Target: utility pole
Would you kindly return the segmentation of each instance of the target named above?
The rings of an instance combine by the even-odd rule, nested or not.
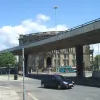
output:
[[[58,7],[56,6],[54,6],[55,12],[55,32],[57,36],[57,18],[56,11]],[[57,64],[58,66],[57,61],[57,49],[55,53],[56,57],[55,55],[56,59],[56,73],[57,71]]]
[[[25,95],[25,84],[24,80],[25,74],[24,61],[25,61],[24,54],[24,48],[22,48],[22,53],[23,65],[23,100],[26,100]]]
[[[57,17],[56,10],[59,8],[56,6],[54,6],[55,12],[55,31],[57,34]]]
[[[10,68],[11,64],[8,64],[8,81],[10,81]]]
[[[100,62],[99,55],[99,42],[98,44],[98,69],[100,69],[100,65],[99,60]]]

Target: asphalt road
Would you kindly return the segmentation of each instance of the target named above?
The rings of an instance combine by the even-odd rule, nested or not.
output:
[[[83,86],[77,85],[71,89],[62,90],[52,89],[41,88],[40,85],[40,80],[30,79],[29,79],[25,81],[26,98],[26,100],[100,100],[100,88],[92,87]],[[9,81],[11,82],[5,81],[0,81],[0,86],[11,87],[15,89],[21,98],[21,100],[23,100],[22,97],[22,96],[23,88],[22,90],[23,85],[22,81]]]

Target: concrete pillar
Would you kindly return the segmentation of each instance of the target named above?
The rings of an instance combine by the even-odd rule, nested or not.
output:
[[[83,46],[76,46],[76,64],[77,70],[76,74],[77,72],[77,77],[81,77],[80,78],[84,77],[84,71],[83,58]]]
[[[93,65],[93,51],[92,53],[92,67]]]
[[[44,68],[46,68],[46,57],[44,57]]]
[[[24,56],[25,60],[24,60],[25,72],[25,77],[28,73],[28,54],[25,54]]]

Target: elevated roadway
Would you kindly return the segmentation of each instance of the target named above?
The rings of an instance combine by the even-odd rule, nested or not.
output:
[[[16,55],[22,54],[22,48],[25,48],[25,53],[36,53],[46,51],[48,51],[60,49],[74,47],[80,45],[86,45],[90,44],[99,43],[100,41],[100,19],[97,19],[92,21],[81,25],[70,29],[63,32],[55,36],[51,37],[47,39],[42,40],[37,42],[31,43],[23,46],[19,46],[4,50],[0,51],[0,53],[4,52],[5,51],[9,51],[15,54]]]

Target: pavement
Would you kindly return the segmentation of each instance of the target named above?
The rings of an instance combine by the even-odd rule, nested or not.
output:
[[[22,76],[18,76],[18,80],[14,80],[14,76],[12,75],[11,74],[9,78],[8,79],[8,75],[0,75],[0,96],[0,100],[23,100],[21,99],[20,98],[20,97],[17,92],[14,88],[10,86],[11,84],[9,83],[14,82],[15,82],[15,83],[19,81],[22,81],[23,79],[23,77]],[[21,97],[22,95],[24,93],[21,93]],[[26,81],[28,78],[25,78]],[[2,84],[1,86],[2,81],[3,83],[3,85]],[[7,85],[3,86],[5,84]]]
[[[12,88],[0,86],[0,100],[20,100],[19,96],[18,95],[15,90],[11,89]]]
[[[6,75],[0,75],[0,81],[22,81],[23,80],[23,76],[18,75],[18,80],[14,80],[14,75],[11,74],[10,76]],[[25,81],[27,79],[29,79],[25,77]]]

